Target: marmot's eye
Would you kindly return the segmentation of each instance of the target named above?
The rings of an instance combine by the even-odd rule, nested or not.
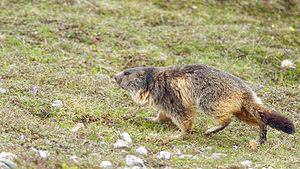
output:
[[[129,75],[131,73],[127,72],[124,72],[124,75]]]

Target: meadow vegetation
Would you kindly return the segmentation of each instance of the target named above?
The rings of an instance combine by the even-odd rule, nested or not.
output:
[[[163,167],[176,168],[215,168],[230,164],[240,166],[240,162],[247,160],[254,162],[257,167],[300,168],[299,148],[300,108],[300,64],[300,4],[279,0],[271,0],[267,6],[262,0],[202,0],[125,0],[121,1],[109,0],[0,0],[0,88],[5,89],[0,95],[0,152],[10,152],[19,156],[15,162],[21,168],[99,168],[101,161],[112,161],[114,168],[126,166],[124,157],[128,154],[135,154],[135,149],[140,146],[146,146],[149,155],[140,158],[147,160],[146,167],[151,168]],[[249,148],[249,141],[258,138],[258,128],[236,121],[223,131],[209,137],[202,135],[206,130],[214,125],[211,119],[200,113],[195,125],[193,133],[180,140],[170,139],[178,132],[178,128],[170,123],[154,123],[143,121],[144,117],[154,116],[157,112],[152,107],[135,104],[128,95],[115,84],[114,77],[116,73],[126,68],[140,66],[164,66],[176,64],[205,63],[227,71],[245,80],[266,104],[294,121],[297,131],[293,136],[269,128],[267,143],[254,150]],[[112,147],[123,131],[129,133],[134,141],[125,153]],[[44,159],[36,158],[35,153],[29,150],[30,147],[51,152],[50,156]],[[173,153],[171,160],[160,160],[155,157],[163,150]],[[199,157],[199,159],[181,159],[175,154],[179,151]],[[286,59],[295,63],[296,68],[282,69],[281,62]],[[86,127],[76,132],[70,131],[76,123],[83,123]],[[204,158],[210,157],[212,153],[223,153],[228,155],[220,159]],[[56,100],[62,100],[63,108],[56,108],[51,105]],[[72,161],[69,157],[74,155],[80,158],[79,162]],[[101,157],[90,155],[97,152]],[[237,150],[233,150],[233,145],[238,146]],[[203,150],[209,146],[212,150]],[[32,90],[35,85],[37,93]],[[109,143],[104,146],[101,142]]]

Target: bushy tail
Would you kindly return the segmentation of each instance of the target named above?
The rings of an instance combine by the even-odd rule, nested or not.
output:
[[[248,111],[257,118],[261,120],[262,122],[271,127],[289,134],[291,134],[295,133],[295,128],[292,121],[288,119],[288,118],[277,113],[276,113],[265,106],[261,104],[252,101],[244,104],[244,106],[246,109]]]

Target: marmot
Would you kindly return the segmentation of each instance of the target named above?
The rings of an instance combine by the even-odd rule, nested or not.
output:
[[[149,118],[153,121],[160,122],[170,120],[180,128],[184,132],[189,132],[192,128],[196,115],[197,111],[203,112],[212,118],[218,125],[209,129],[204,133],[207,135],[218,132],[223,129],[231,122],[232,116],[248,124],[260,127],[260,137],[259,141],[261,144],[266,141],[267,125],[271,127],[289,134],[293,134],[295,130],[293,123],[287,118],[281,115],[276,113],[264,105],[252,90],[239,78],[222,70],[203,64],[196,65],[186,65],[163,67],[138,67],[125,70],[116,75],[115,79],[118,85],[129,92],[136,103],[147,104],[153,105],[160,110],[156,118]]]

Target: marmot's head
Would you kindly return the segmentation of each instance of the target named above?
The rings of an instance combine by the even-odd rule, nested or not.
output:
[[[115,79],[118,85],[122,88],[130,92],[131,92],[135,93],[143,91],[148,90],[152,81],[153,77],[152,73],[154,68],[138,67],[135,68],[127,69],[121,72],[116,75]]]

